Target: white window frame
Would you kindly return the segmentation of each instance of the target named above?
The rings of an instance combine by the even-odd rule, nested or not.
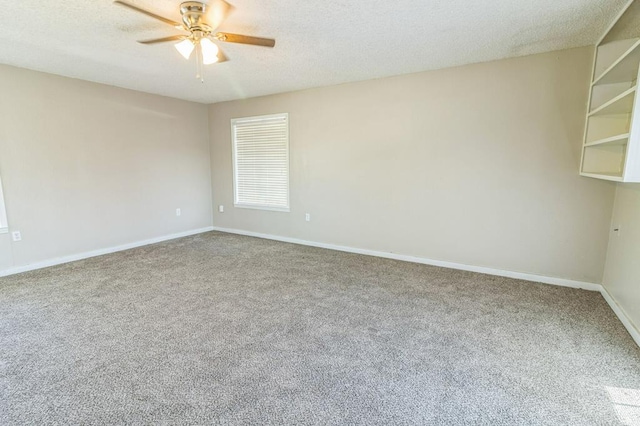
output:
[[[290,144],[289,113],[274,114],[250,117],[231,119],[232,158],[233,168],[234,206],[239,208],[283,212],[290,212]],[[275,119],[280,117],[286,121],[286,157],[287,189],[286,191],[287,203],[286,207],[275,206],[271,205],[262,205],[242,203],[238,202],[238,171],[236,153],[236,138],[235,131],[237,123],[264,120]]]
[[[4,198],[4,196],[2,186],[2,181],[0,176],[0,234],[3,234],[8,233],[8,224],[5,205]]]

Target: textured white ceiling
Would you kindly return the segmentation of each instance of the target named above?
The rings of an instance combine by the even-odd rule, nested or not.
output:
[[[593,44],[625,4],[626,0],[336,0],[329,1],[291,0],[229,0],[237,9],[219,29],[224,31],[276,38],[276,49],[233,44],[220,44],[231,61],[206,67],[204,85],[195,79],[195,63],[183,60],[170,44],[147,46],[137,44],[136,40],[176,34],[177,30],[105,0],[0,0],[2,18],[0,28],[0,63],[194,101],[210,103],[442,68]],[[135,4],[179,21],[179,0],[129,0]]]

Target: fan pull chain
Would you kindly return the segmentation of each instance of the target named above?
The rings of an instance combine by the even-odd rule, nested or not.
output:
[[[203,58],[202,49],[199,39],[196,45],[196,57],[197,69],[196,78],[201,80],[202,83],[204,83],[203,66]]]

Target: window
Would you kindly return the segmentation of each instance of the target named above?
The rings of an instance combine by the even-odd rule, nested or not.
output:
[[[2,182],[0,178],[0,234],[9,232],[8,231],[8,225],[5,206],[4,201],[4,197],[2,187]]]
[[[288,113],[274,115],[237,119],[231,120],[233,151],[234,181],[234,203],[236,207],[283,211],[289,211],[289,140]]]

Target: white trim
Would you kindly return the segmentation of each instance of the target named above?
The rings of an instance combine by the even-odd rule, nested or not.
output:
[[[600,292],[603,287],[599,284],[572,280],[496,269],[437,260],[393,253],[370,250],[303,240],[292,238],[235,229],[223,228],[214,226],[212,230],[223,232],[285,242],[340,251],[384,258],[442,267],[511,278],[547,284],[581,289]]]
[[[383,252],[309,241],[254,232],[241,230],[218,227],[214,226],[213,230],[222,232],[267,239],[296,244],[378,257],[461,270],[517,279],[534,282],[565,287],[575,288],[599,292],[625,327],[639,347],[640,345],[640,332],[613,298],[601,284],[592,283],[525,273],[496,269],[436,260],[393,253]]]
[[[621,308],[615,300],[608,292],[604,286],[602,286],[601,293],[603,297],[607,302],[616,315],[625,327],[631,336],[638,346],[640,346],[640,332],[634,325],[630,318],[626,315],[625,311]]]
[[[248,117],[232,118],[231,121],[232,124],[237,123],[248,123],[262,121],[271,120],[275,121],[282,120],[288,120],[288,113],[277,113],[273,114]]]
[[[274,207],[257,205],[245,204],[235,204],[234,202],[234,207],[239,208],[246,209],[261,210],[265,211],[284,212],[290,212],[290,208],[288,207]]]
[[[630,334],[636,343],[640,346],[640,332],[633,324],[624,311],[602,285],[598,284],[517,272],[508,271],[429,259],[384,252],[335,245],[253,232],[213,226],[164,236],[99,250],[73,255],[0,271],[0,277],[12,275],[62,264],[126,250],[170,240],[213,231],[223,232],[310,246],[391,259],[481,273],[535,282],[566,287],[577,288],[600,292],[603,297]]]
[[[0,270],[0,277],[12,275],[53,266],[72,262],[85,259],[140,247],[179,238],[195,235],[212,231],[214,227],[206,227],[193,230],[145,240],[108,248],[96,250],[48,260],[27,265]]]
[[[8,233],[8,229],[7,227],[3,227],[1,228],[0,229],[0,234],[6,234]]]

